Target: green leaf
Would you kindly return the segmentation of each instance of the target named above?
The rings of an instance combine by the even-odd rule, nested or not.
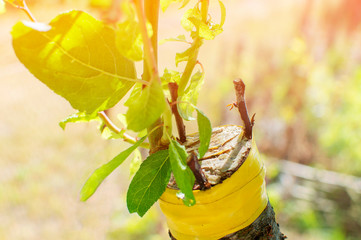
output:
[[[102,125],[99,125],[99,129],[101,133],[101,136],[106,139],[122,139],[124,138],[124,134],[126,131],[126,129],[122,128],[119,133],[116,133],[108,128],[109,127],[104,126],[104,124],[100,124]]]
[[[137,84],[128,100],[124,105],[128,107],[128,110],[126,114],[128,129],[138,132],[148,127],[158,119],[163,112],[165,108],[165,100],[161,84],[157,80],[153,80],[150,85],[145,85],[144,89],[140,84]]]
[[[80,193],[82,201],[86,201],[89,197],[91,197],[99,186],[107,176],[117,168],[120,164],[124,162],[129,155],[147,138],[143,136],[143,138],[139,140],[133,145],[127,149],[123,151],[107,163],[96,169],[88,179],[82,188]]]
[[[191,47],[187,49],[184,52],[180,53],[176,53],[175,59],[175,63],[177,67],[179,63],[184,61],[188,61],[189,57],[190,58],[194,51],[194,48]]]
[[[73,107],[81,112],[92,113],[110,108],[116,104],[130,89],[134,84],[136,76],[134,63],[122,56],[117,50],[115,42],[115,30],[81,11],[71,11],[59,15],[51,21],[48,28],[39,23],[19,22],[13,28],[12,33],[14,50],[20,61],[41,81],[58,94],[68,100]]]
[[[124,56],[131,60],[135,61],[139,61],[143,59],[143,43],[139,23],[136,19],[135,9],[134,11],[131,4],[124,3],[122,6],[122,13],[126,15],[126,20],[122,22],[117,25],[116,34],[116,41],[117,47],[120,53]],[[149,38],[153,35],[152,26],[148,21],[146,25],[148,34]]]
[[[187,153],[185,147],[174,140],[171,140],[169,147],[169,154],[172,171],[174,175],[177,185],[182,193],[177,195],[182,197],[183,203],[187,206],[193,206],[196,202],[195,198],[193,194],[193,187],[195,179],[194,175],[190,168],[188,167],[187,162]]]
[[[173,82],[179,83],[181,76],[180,72],[172,70],[165,68],[164,71],[162,78],[161,76],[161,80],[163,88],[168,90],[168,83]]]
[[[211,123],[210,121],[204,113],[197,108],[197,121],[199,134],[200,144],[198,151],[199,153],[199,158],[202,158],[204,155],[208,150],[210,142],[212,131]]]
[[[131,161],[129,169],[130,171],[130,177],[132,177],[139,169],[142,162],[142,158],[141,153],[137,148],[133,153],[133,157]]]
[[[192,114],[194,111],[197,104],[199,93],[204,81],[204,73],[199,71],[193,75],[190,81],[188,88],[187,88],[182,96],[180,96],[180,102],[178,105],[178,110],[180,114],[184,119],[188,121],[190,120],[194,120]]]
[[[197,18],[200,22],[202,18],[201,13],[197,6],[194,7],[194,8],[187,10],[183,16],[182,15],[181,23],[182,27],[187,31],[191,31],[193,30],[195,26],[193,22],[189,20],[191,19],[189,18]]]
[[[59,121],[59,126],[64,130],[65,130],[66,124],[72,122],[72,123],[81,122],[88,122],[93,120],[97,120],[100,121],[100,120],[97,114],[93,114],[91,115],[84,112],[80,112],[73,114],[69,116],[65,119],[60,122]]]
[[[143,50],[142,48],[143,44],[139,26],[138,22],[133,20],[128,20],[118,24],[118,28],[116,34],[116,42],[119,52],[123,54],[123,56],[124,56],[134,61],[139,61],[143,59]]]
[[[206,40],[212,40],[219,34],[223,31],[221,25],[217,24],[213,24],[211,23],[207,24],[205,23],[200,19],[194,17],[190,17],[189,20],[190,21],[194,24],[199,31],[198,32],[198,36]]]
[[[188,59],[193,58],[195,54],[196,50],[196,49],[200,48],[200,47],[203,43],[202,41],[198,41],[198,44],[194,44],[186,50],[184,52],[180,53],[176,53],[175,62],[177,67],[179,63],[183,61],[188,61]]]
[[[169,157],[168,150],[161,150],[149,156],[141,165],[131,182],[127,194],[127,206],[130,213],[136,212],[142,217],[149,209],[159,198],[164,192],[169,181],[171,169],[170,170]]]

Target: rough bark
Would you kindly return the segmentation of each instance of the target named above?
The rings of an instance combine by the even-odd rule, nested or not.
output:
[[[245,228],[221,238],[221,240],[240,240],[238,239],[247,240],[282,240],[288,238],[284,234],[280,232],[279,226],[275,219],[275,214],[273,208],[269,201],[267,206],[260,216],[255,220],[252,224]]]

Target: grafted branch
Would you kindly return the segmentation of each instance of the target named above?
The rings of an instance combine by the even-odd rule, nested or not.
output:
[[[250,120],[245,100],[245,86],[244,82],[240,79],[237,79],[233,81],[235,89],[237,102],[236,105],[238,109],[245,128],[245,134],[244,134],[247,139],[252,139],[252,132],[254,120],[254,116],[253,114],[252,120]]]
[[[176,102],[178,97],[178,87],[177,83],[173,82],[170,82],[168,85],[169,90],[171,95],[171,106],[172,112],[175,117],[176,122],[178,131],[179,137],[180,142],[182,143],[186,142],[186,137],[185,124],[184,126],[183,120],[178,111]]]

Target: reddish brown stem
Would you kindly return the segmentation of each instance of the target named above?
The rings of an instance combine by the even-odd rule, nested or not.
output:
[[[185,126],[183,122],[183,120],[178,111],[177,104],[175,104],[177,100],[178,96],[178,87],[177,83],[173,82],[170,82],[168,85],[169,90],[171,95],[171,101],[172,99],[171,106],[172,112],[175,117],[176,122],[178,131],[179,137],[180,142],[182,143],[186,142],[186,135]]]
[[[244,124],[245,129],[245,133],[244,136],[249,139],[252,139],[252,131],[254,119],[254,114],[251,121],[249,117],[247,108],[245,100],[245,86],[244,82],[240,79],[237,79],[233,81],[235,89],[237,101],[236,105],[240,113],[241,118]]]
[[[195,177],[197,182],[199,185],[201,190],[203,190],[211,188],[211,184],[208,181],[206,177],[201,168],[200,163],[199,165],[197,154],[194,152],[196,151],[192,151],[189,156],[187,160],[187,165],[189,166],[193,173]]]

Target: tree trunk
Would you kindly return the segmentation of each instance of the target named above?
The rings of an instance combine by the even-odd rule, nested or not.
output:
[[[284,234],[280,232],[279,225],[275,220],[275,214],[272,207],[269,201],[266,208],[262,213],[252,224],[245,228],[221,238],[220,240],[241,240],[239,239],[246,240],[282,240],[288,238]],[[172,240],[178,240],[173,237],[169,230],[169,235]]]

